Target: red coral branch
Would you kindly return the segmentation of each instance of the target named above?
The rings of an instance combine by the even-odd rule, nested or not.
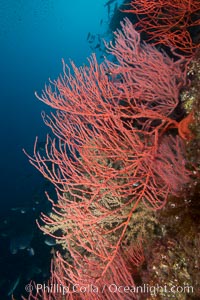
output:
[[[37,149],[37,139],[34,148],[34,157],[29,156],[30,162],[48,179],[56,186],[58,199],[57,203],[50,199],[53,205],[53,215],[42,217],[45,225],[42,229],[45,233],[55,236],[58,228],[62,231],[57,237],[65,246],[69,254],[70,262],[58,256],[59,261],[62,265],[61,269],[65,272],[66,281],[70,283],[99,282],[103,285],[104,282],[127,280],[128,284],[132,284],[132,278],[127,268],[123,269],[124,275],[119,272],[119,268],[124,265],[125,250],[128,246],[126,239],[127,228],[131,222],[136,208],[140,202],[146,205],[150,210],[157,210],[164,206],[169,193],[177,194],[185,183],[189,181],[189,174],[185,167],[183,144],[179,137],[168,136],[163,134],[171,125],[178,126],[177,122],[171,119],[171,115],[178,103],[179,90],[185,82],[185,74],[183,58],[175,62],[164,53],[161,53],[151,46],[140,44],[140,37],[128,20],[126,20],[122,32],[116,32],[116,44],[108,46],[109,51],[114,55],[119,63],[114,63],[107,60],[99,66],[94,55],[89,61],[89,66],[78,68],[72,63],[73,75],[64,67],[64,76],[53,82],[47,87],[39,99],[58,111],[50,117],[43,115],[44,121],[52,130],[59,140],[47,138],[46,149],[46,157],[41,156]],[[132,260],[137,266],[142,260],[141,247],[137,246],[137,251],[132,252]],[[134,248],[134,242],[129,240],[130,245]],[[131,255],[131,249],[128,253],[130,259]],[[110,299],[107,294],[104,299]]]
[[[199,40],[195,41],[195,39],[191,37],[191,32],[200,25],[200,13],[199,0],[136,0],[138,1],[133,0],[130,5],[131,5],[131,9],[125,10],[124,11],[136,14],[140,19],[138,23],[136,24],[140,31],[146,32],[149,36],[148,41],[152,41],[154,45],[163,44],[180,50],[184,53],[189,56],[193,55],[196,50],[200,47]]]

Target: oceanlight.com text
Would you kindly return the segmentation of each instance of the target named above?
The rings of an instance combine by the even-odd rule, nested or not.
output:
[[[37,284],[34,286],[28,283],[25,287],[26,292],[31,292],[35,289],[37,293],[42,292],[48,294],[58,294],[65,295],[71,293],[78,293],[83,294],[88,293],[99,294],[103,294],[104,292],[112,294],[118,293],[121,294],[148,294],[154,296],[162,293],[163,294],[171,295],[172,297],[176,294],[186,294],[190,293],[190,294],[194,292],[193,286],[185,285],[181,286],[175,285],[170,285],[170,286],[166,284],[162,286],[158,285],[152,286],[148,284],[144,284],[139,286],[128,286],[118,285],[114,284],[105,284],[100,287],[97,285],[92,284],[84,285],[77,284],[66,286],[61,285],[63,284],[49,284],[51,285],[43,284]]]

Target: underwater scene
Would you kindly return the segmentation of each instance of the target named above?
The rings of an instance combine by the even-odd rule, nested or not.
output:
[[[200,300],[200,0],[75,0],[0,0],[0,10],[1,128],[1,151],[0,268],[0,300],[184,300]]]

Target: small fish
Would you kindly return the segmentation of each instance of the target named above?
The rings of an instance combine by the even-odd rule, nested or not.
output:
[[[34,275],[37,275],[42,273],[42,269],[37,266],[33,265],[31,266],[30,266],[27,273],[26,274],[26,280],[29,281],[33,279]]]
[[[21,277],[21,275],[16,278],[16,279],[12,284],[10,290],[7,295],[7,296],[11,296],[17,287],[20,281]]]
[[[26,249],[29,255],[30,256],[34,256],[35,254],[35,252],[33,248],[31,247],[29,247]]]
[[[103,21],[103,19],[101,19],[100,22],[100,27],[102,25]]]
[[[108,5],[108,17],[110,17],[110,5]]]
[[[115,2],[114,13],[115,14],[118,8],[118,4],[116,3]]]
[[[46,245],[51,246],[55,246],[56,244],[56,240],[50,236],[46,237],[46,238],[44,242]]]
[[[23,214],[28,213],[26,212],[30,209],[29,208],[21,207],[14,207],[10,209],[12,210],[10,211],[14,211],[19,212]]]
[[[99,43],[101,43],[101,37],[99,33],[98,36],[97,34]]]
[[[95,35],[90,34],[90,40],[89,38],[88,42],[91,43],[95,40]]]
[[[45,140],[45,142],[43,141],[39,142],[37,144],[37,151],[40,150],[44,151],[45,150],[46,142]]]
[[[35,207],[13,207],[12,206],[11,211],[20,212],[21,214],[25,214],[30,211],[35,211]]]
[[[10,252],[11,254],[15,254],[20,250],[25,250],[25,249],[30,247],[30,244],[33,237],[33,233],[31,231],[30,233],[26,233],[18,235],[11,237],[10,244]]]
[[[93,48],[95,49],[100,48],[100,44],[99,43]]]
[[[107,1],[104,5],[104,7],[108,6],[117,0],[111,0]]]
[[[89,33],[88,31],[87,40],[88,41],[91,35],[90,31]]]

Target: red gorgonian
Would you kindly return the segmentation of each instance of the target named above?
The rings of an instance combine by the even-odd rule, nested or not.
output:
[[[187,56],[192,56],[200,46],[200,38],[199,34],[200,22],[200,9],[199,0],[132,0],[130,4],[131,9],[126,9],[122,11],[136,14],[139,20],[136,25],[136,28],[141,32],[145,32],[148,36],[147,40],[154,45],[162,44],[177,50],[178,49]]]
[[[183,186],[190,180],[184,156],[184,143],[178,134],[169,134],[168,129],[172,127],[180,128],[179,123],[171,117],[179,102],[179,93],[181,88],[185,83],[185,62],[183,58],[175,61],[164,52],[160,52],[154,47],[140,41],[140,36],[135,30],[130,21],[126,19],[122,26],[122,31],[115,32],[115,43],[107,45],[108,51],[115,57],[115,62],[106,60],[103,64],[98,64],[94,54],[88,61],[89,65],[77,68],[72,61],[72,75],[69,67],[63,64],[63,75],[46,87],[41,97],[36,96],[42,101],[57,110],[48,117],[43,112],[43,118],[46,125],[50,127],[57,138],[51,139],[48,135],[45,150],[47,156],[42,156],[37,150],[37,139],[35,144],[33,157],[28,155],[31,163],[56,187],[57,202],[49,198],[53,206],[53,212],[50,216],[42,215],[45,226],[41,228],[45,233],[55,237],[64,245],[69,260],[58,255],[59,262],[62,266],[61,270],[65,273],[63,280],[69,283],[80,283],[97,282],[101,285],[105,281],[117,282],[120,268],[119,261],[130,260],[136,265],[141,263],[144,258],[139,242],[127,235],[127,228],[130,228],[134,218],[134,212],[140,203],[149,210],[156,210],[162,208],[166,202],[169,194],[177,195]],[[127,280],[132,280],[127,268]]]

